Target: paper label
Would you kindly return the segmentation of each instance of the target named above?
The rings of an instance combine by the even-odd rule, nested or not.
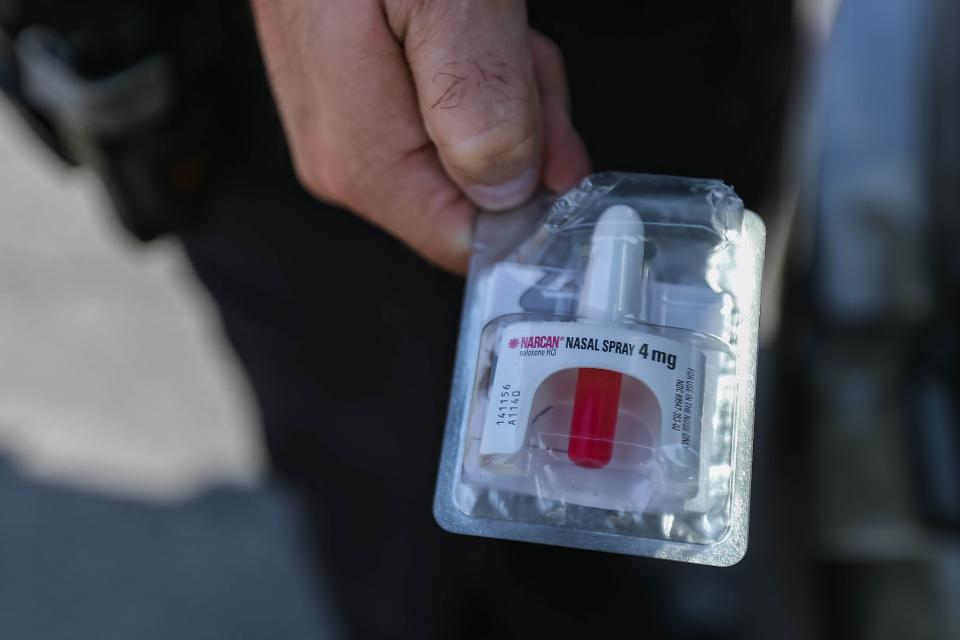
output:
[[[480,455],[517,453],[523,445],[533,398],[540,384],[553,373],[566,369],[595,368],[611,370],[634,377],[648,386],[659,401],[662,417],[661,446],[668,455],[678,458],[699,458],[704,370],[704,355],[692,345],[626,328],[575,322],[519,322],[505,327],[499,342],[496,365],[482,432]]]

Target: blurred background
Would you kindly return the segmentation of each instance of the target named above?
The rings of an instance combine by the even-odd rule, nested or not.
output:
[[[0,638],[339,638],[338,613],[327,597],[324,572],[316,569],[297,490],[271,472],[250,383],[224,339],[215,305],[190,272],[181,243],[159,235],[164,224],[189,225],[206,180],[220,162],[214,108],[191,110],[151,125],[175,100],[164,63],[131,45],[110,74],[96,66],[78,71],[64,52],[89,47],[71,10],[59,31],[35,17],[58,3],[2,1],[0,19],[5,28],[0,83],[9,98],[0,109]],[[742,565],[723,573],[661,567],[664,584],[688,596],[677,600],[678,638],[960,639],[960,255],[960,54],[960,5],[954,0],[801,0],[761,11],[741,1],[729,18],[771,32],[774,18],[790,44],[765,75],[728,74],[743,92],[769,93],[782,118],[750,119],[737,103],[723,105],[741,140],[776,136],[775,156],[752,155],[725,176],[769,225],[750,552]],[[230,32],[189,39],[209,16],[197,9],[177,37],[198,45],[188,53],[214,68]],[[530,3],[531,17],[561,42],[565,28],[546,3]],[[148,38],[149,24],[130,18],[117,29],[132,44]],[[613,120],[576,123],[590,144]],[[576,67],[595,63],[587,54],[568,62],[577,107]],[[687,167],[661,152],[651,171]],[[168,163],[168,182],[154,181],[149,168]],[[239,63],[223,76],[241,76],[249,68]],[[714,145],[702,153],[724,155],[731,147]],[[671,22],[666,34],[687,33]]]
[[[96,176],[89,170],[68,169],[41,147],[6,103],[0,110],[0,526],[0,638],[205,638],[328,637],[313,578],[303,564],[300,516],[287,491],[265,479],[264,455],[246,382],[216,329],[212,304],[187,271],[180,247],[162,240],[143,248],[104,214],[110,205]]]

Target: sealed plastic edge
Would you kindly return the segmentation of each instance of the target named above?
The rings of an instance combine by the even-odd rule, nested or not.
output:
[[[741,280],[740,287],[748,287],[753,290],[737,291],[738,298],[746,303],[743,309],[743,317],[737,349],[738,411],[735,418],[734,441],[734,475],[731,491],[730,529],[727,536],[712,546],[710,564],[718,566],[731,566],[742,560],[747,550],[748,542],[755,415],[756,409],[756,383],[759,343],[759,322],[766,235],[765,225],[757,214],[745,209],[742,230],[743,254],[750,256],[751,261],[749,277]]]
[[[453,502],[453,491],[459,472],[469,401],[469,391],[473,389],[475,368],[481,331],[479,305],[469,304],[477,293],[477,278],[470,278],[464,296],[465,302],[454,368],[450,402],[433,505],[434,518],[441,528],[453,533],[609,552],[723,567],[737,564],[746,554],[748,541],[750,486],[752,466],[760,303],[765,245],[765,226],[753,211],[745,210],[742,229],[743,254],[752,257],[749,272],[744,274],[737,294],[745,303],[737,350],[738,409],[735,421],[734,476],[731,492],[730,527],[725,536],[715,543],[707,545],[626,536],[548,525],[469,516],[460,511]],[[458,398],[457,390],[468,390]]]

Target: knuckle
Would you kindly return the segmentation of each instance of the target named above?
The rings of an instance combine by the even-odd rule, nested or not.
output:
[[[545,57],[552,61],[553,63],[562,65],[564,61],[562,50],[553,40],[537,32],[533,32],[537,44]]]
[[[319,174],[315,169],[312,163],[304,159],[302,154],[298,153],[293,153],[293,167],[297,178],[300,184],[309,192],[314,196],[325,197],[325,189]]]
[[[312,154],[304,152],[303,150],[295,149],[293,155],[293,164],[296,176],[301,185],[305,188],[312,194],[316,196],[326,196],[326,186],[323,177],[323,173],[318,166]]]
[[[319,178],[324,187],[325,197],[330,200],[337,203],[347,204],[351,202],[354,191],[353,182],[348,174],[329,162],[324,164],[324,170],[319,171]]]
[[[348,202],[350,192],[349,181],[344,173],[338,169],[338,163],[318,157],[317,153],[294,153],[294,167],[297,178],[304,188],[314,196],[326,200],[339,203]]]

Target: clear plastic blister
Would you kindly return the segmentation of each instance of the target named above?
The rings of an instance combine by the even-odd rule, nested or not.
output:
[[[606,172],[592,176],[558,200],[545,196],[509,213],[480,215],[466,294],[454,381],[435,503],[435,517],[444,528],[456,532],[723,565],[739,561],[746,548],[759,299],[764,240],[763,223],[720,181]]]

